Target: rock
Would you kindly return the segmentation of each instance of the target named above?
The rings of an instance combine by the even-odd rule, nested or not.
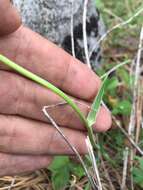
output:
[[[84,1],[82,0],[24,0],[13,0],[13,4],[17,7],[21,14],[22,18],[24,24],[42,35],[63,48],[67,51],[72,54],[71,45],[71,16],[73,12],[73,26],[74,40],[76,57],[82,61],[86,63],[83,42],[82,21],[83,11],[83,7]],[[104,32],[104,25],[100,17],[100,15],[95,6],[95,3],[89,0],[87,10],[87,31],[88,47],[90,51],[97,42],[97,41]],[[92,55],[91,59],[91,63],[93,70],[99,64],[101,57],[100,47],[98,46]]]

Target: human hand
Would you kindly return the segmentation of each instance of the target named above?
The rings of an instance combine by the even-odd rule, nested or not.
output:
[[[0,176],[18,174],[22,172],[35,170],[47,166],[51,161],[53,155],[65,154],[72,155],[73,153],[59,134],[43,114],[42,111],[43,106],[50,105],[54,105],[63,101],[62,99],[49,90],[42,87],[27,79],[20,76],[0,63],[0,145]],[[52,43],[25,27],[21,25],[19,17],[15,10],[10,4],[8,0],[1,0],[0,5],[0,53],[6,56],[19,64],[49,81],[61,89],[74,99],[83,113],[87,115],[89,111],[88,105],[90,106],[91,102],[98,92],[101,83],[98,77],[85,65],[80,62]],[[66,104],[61,106],[57,106],[48,110],[51,116],[61,128],[71,144],[82,154],[87,153],[85,142],[86,135],[84,126],[71,108]],[[111,119],[110,114],[105,108],[101,107],[96,123],[93,127],[95,131],[105,131],[111,127]]]

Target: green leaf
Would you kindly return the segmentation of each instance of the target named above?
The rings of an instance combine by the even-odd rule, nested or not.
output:
[[[131,78],[129,74],[129,72],[127,72],[124,68],[120,68],[116,71],[117,73],[117,74],[120,78],[123,82],[124,80],[124,83],[128,86],[130,86],[131,82],[131,80],[130,82]]]
[[[85,186],[84,190],[90,190],[91,188],[90,189],[90,184],[88,182]]]
[[[115,87],[116,89],[119,83],[118,79],[116,78],[118,77],[111,77],[113,78],[109,79],[108,80],[107,88],[106,88],[108,91],[115,90]]]
[[[56,157],[55,157],[52,163],[49,167],[49,169],[52,173],[52,185],[54,190],[63,190],[65,188],[69,181],[70,177],[70,161],[68,157],[66,156],[58,156]]]
[[[143,170],[143,158],[138,156],[136,156],[135,159],[136,160],[139,162],[139,165],[142,170]]]
[[[52,171],[58,170],[63,167],[69,164],[70,163],[69,158],[68,156],[55,156],[54,159],[51,164],[48,168],[51,172]]]
[[[102,85],[99,92],[98,93],[91,107],[91,110],[88,115],[87,120],[88,124],[90,127],[95,123],[97,114],[99,110],[103,96],[105,91],[105,87],[107,86],[107,77],[109,76],[106,76],[102,83]]]
[[[143,158],[139,158],[140,167],[142,170],[143,172]]]
[[[137,167],[133,168],[132,175],[133,173],[133,179],[136,184],[142,188],[143,188],[143,169],[140,164],[138,168]]]
[[[79,179],[85,176],[85,172],[82,166],[76,163],[72,162],[70,164],[70,170],[72,173],[73,174],[79,178]]]
[[[105,8],[104,7],[104,3],[100,0],[95,0],[96,8],[101,9]]]
[[[62,167],[59,171],[55,172],[52,173],[52,185],[54,190],[63,190],[67,185],[69,181],[70,177],[69,169],[65,167],[63,169]]]
[[[116,115],[119,114],[126,115],[126,116],[130,115],[131,111],[131,106],[132,106],[130,102],[128,100],[124,100],[120,102],[119,102],[115,108],[113,109],[112,114]]]

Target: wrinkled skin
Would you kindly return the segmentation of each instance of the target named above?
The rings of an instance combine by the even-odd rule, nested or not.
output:
[[[45,105],[51,105],[62,102],[61,98],[44,88],[27,79],[20,76],[0,63],[0,176],[7,175],[12,175],[35,170],[47,166],[51,161],[53,155],[65,154],[68,155],[73,155],[73,153],[58,133],[42,113],[42,107]],[[83,104],[87,104],[90,106],[92,99],[96,96],[101,84],[100,79],[82,63],[68,54],[66,52],[55,45],[29,29],[21,25],[21,21],[19,16],[15,9],[10,4],[9,0],[0,0],[0,52],[9,58],[21,65],[51,82],[55,85],[63,90],[74,99],[79,102],[79,106],[85,115],[89,113],[89,108]],[[56,122],[61,128],[64,133],[81,154],[85,154],[87,152],[85,143],[86,133],[85,129],[83,125],[72,109],[71,110],[67,104],[49,109],[49,112]],[[109,112],[105,108],[101,107],[96,123],[93,127],[95,131],[105,131],[109,129],[111,125],[111,117]]]

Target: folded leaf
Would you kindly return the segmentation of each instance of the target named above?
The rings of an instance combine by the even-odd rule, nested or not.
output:
[[[91,128],[94,123],[95,123],[97,115],[98,112],[101,104],[105,89],[105,88],[107,85],[107,80],[108,76],[106,76],[103,81],[102,85],[99,92],[98,93],[91,107],[91,111],[89,113],[87,118],[88,124]]]

